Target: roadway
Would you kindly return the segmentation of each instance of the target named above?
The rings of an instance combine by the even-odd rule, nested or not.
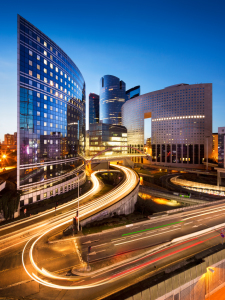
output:
[[[38,237],[40,234],[49,230],[52,232],[53,227],[56,227],[56,234],[60,230],[64,229],[71,223],[72,219],[76,214],[77,208],[77,198],[68,203],[64,204],[57,208],[57,212],[53,209],[25,219],[13,222],[7,225],[0,227],[0,289],[10,285],[19,284],[17,282],[30,281],[23,269],[21,263],[21,254],[26,242],[34,237]],[[138,183],[139,181],[138,177],[135,172],[124,167],[118,167],[119,170],[125,175],[123,180],[112,190],[106,194],[98,198],[90,199],[101,187],[96,175],[97,172],[94,172],[91,177],[93,182],[93,188],[87,193],[80,197],[80,204],[79,215],[81,220],[104,209],[106,207],[121,199],[131,192]],[[68,246],[65,242],[65,246],[60,246],[60,250],[55,244],[51,246],[45,245],[38,250],[39,256],[46,263],[46,267],[50,267],[52,265],[57,269],[64,269],[80,263],[79,259],[76,253],[76,248],[74,248],[74,243],[72,243],[73,250],[71,252],[71,245]],[[42,256],[42,250],[46,248]]]
[[[63,299],[68,299],[76,294],[76,299],[100,299],[118,290],[142,280],[173,265],[213,246],[221,243],[220,229],[225,227],[224,219],[225,213],[225,204],[213,207],[196,210],[188,213],[181,213],[174,216],[169,216],[161,220],[156,219],[136,224],[130,227],[126,227],[84,237],[73,238],[66,242],[71,243],[75,241],[82,253],[83,258],[86,259],[87,249],[87,245],[92,245],[91,252],[96,254],[90,256],[90,262],[98,261],[100,268],[102,261],[106,260],[110,257],[114,257],[118,258],[121,254],[136,249],[147,249],[142,254],[126,259],[118,260],[109,266],[94,270],[89,275],[85,274],[81,277],[65,277],[54,272],[54,266],[49,270],[43,262],[37,258],[37,252],[35,255],[35,248],[41,249],[45,245],[47,240],[51,233],[47,232],[35,242],[31,241],[27,246],[31,251],[23,256],[28,260],[28,254],[33,265],[32,269],[35,276],[30,273],[34,280],[45,286],[45,289],[51,288],[65,291]],[[65,247],[65,242],[55,243],[55,249]]]
[[[225,226],[225,203],[213,206],[162,217],[104,232],[87,236],[79,236],[52,243],[48,243],[49,238],[61,232],[70,222],[75,213],[76,208],[56,216],[50,216],[51,223],[44,223],[38,228],[34,228],[36,223],[27,225],[28,230],[21,233],[19,228],[13,233],[11,228],[9,233],[2,234],[0,241],[1,250],[0,255],[0,295],[11,295],[19,283],[38,285],[32,290],[34,295],[28,297],[35,299],[70,299],[76,297],[76,299],[99,299],[153,275],[176,263],[186,259],[221,242],[220,228]],[[126,178],[118,188],[99,198],[81,205],[80,218],[86,218],[91,213],[95,213],[111,203],[132,190],[136,184],[137,176],[133,171],[123,167],[118,167],[126,173]],[[86,260],[88,244],[92,246],[90,258],[91,263],[93,267],[91,275],[83,274],[79,276],[66,276],[68,271],[72,268],[76,271]],[[5,242],[7,238],[13,240],[18,232],[22,242],[6,247]],[[133,253],[129,258],[124,259],[123,253]],[[109,259],[114,259],[113,263],[107,266]],[[137,255],[137,250],[144,250]],[[23,261],[23,266],[21,266],[21,254]],[[18,289],[14,291],[18,297]],[[8,230],[5,226],[1,230]],[[9,290],[4,288],[10,286]],[[216,226],[219,228],[211,228]]]

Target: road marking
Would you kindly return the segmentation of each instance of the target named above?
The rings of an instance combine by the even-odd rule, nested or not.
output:
[[[144,237],[140,238],[132,240],[131,240],[116,244],[114,244],[115,246],[127,243],[134,242],[138,240],[145,239],[145,238],[149,238],[149,236]],[[156,236],[162,234],[166,233],[164,232],[160,233],[154,235],[151,235],[150,237]],[[171,232],[177,230],[175,229],[171,230],[166,232]]]
[[[97,252],[92,252],[88,255],[90,256],[91,255],[95,255],[101,252],[107,251],[105,250],[101,250]]]
[[[184,221],[178,221],[173,223],[161,225],[147,229],[145,229],[138,231],[124,234],[121,236],[125,236],[135,234],[146,231],[148,231],[161,228],[164,227],[165,227],[177,224],[182,222]]]
[[[108,245],[110,242],[109,243],[99,244],[101,245],[92,246],[92,248],[96,248],[104,245]]]

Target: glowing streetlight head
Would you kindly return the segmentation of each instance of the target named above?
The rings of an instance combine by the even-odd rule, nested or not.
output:
[[[212,273],[216,272],[215,271],[214,269],[208,267],[207,270],[208,270]]]
[[[6,155],[4,153],[3,158],[6,158]]]

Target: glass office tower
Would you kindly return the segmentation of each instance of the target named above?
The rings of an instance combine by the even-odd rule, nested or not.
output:
[[[74,63],[63,50],[44,34],[30,23],[20,16],[18,16],[18,41],[17,45],[18,51],[18,74],[17,80],[18,92],[18,148],[17,185],[23,192],[21,199],[21,206],[50,197],[56,194],[64,192],[74,187],[76,174],[74,170],[81,162],[77,154],[85,152],[85,83],[82,74]]]
[[[89,96],[89,124],[98,123],[99,123],[99,95],[92,93],[90,93]]]
[[[126,91],[126,101],[136,97],[140,96],[140,86],[136,86]]]
[[[101,78],[100,83],[100,122],[106,123],[107,124],[118,125],[122,125],[121,112],[121,108],[124,103],[125,103],[126,99],[126,84],[118,78],[114,76],[110,75],[106,75]]]

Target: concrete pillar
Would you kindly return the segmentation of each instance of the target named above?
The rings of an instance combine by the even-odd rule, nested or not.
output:
[[[217,172],[217,186],[219,187],[221,184],[221,174],[218,170]]]

